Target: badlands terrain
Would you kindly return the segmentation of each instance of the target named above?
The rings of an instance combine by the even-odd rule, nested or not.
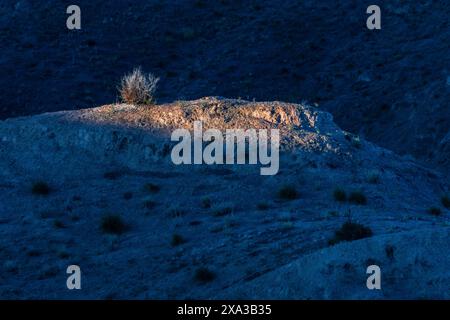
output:
[[[450,76],[450,2],[446,0],[419,1],[387,0],[377,1],[382,13],[382,30],[371,31],[366,28],[366,8],[371,4],[361,0],[245,0],[241,1],[171,0],[77,1],[82,13],[82,30],[71,31],[66,28],[66,8],[70,3],[58,0],[3,0],[0,4],[0,99],[0,119],[60,110],[89,108],[117,101],[117,85],[122,75],[139,66],[161,78],[157,99],[161,102],[196,99],[206,96],[220,96],[261,101],[278,100],[299,103],[305,100],[331,112],[340,127],[399,154],[410,154],[423,161],[449,168]]]
[[[400,156],[339,128],[330,114],[310,105],[275,102],[252,102],[214,97],[150,106],[115,104],[89,109],[57,112],[9,119],[0,122],[0,280],[0,298],[101,299],[212,299],[216,298],[323,299],[441,299],[450,297],[450,241],[450,215],[443,198],[449,191],[448,179],[440,171],[426,167],[409,156]],[[281,141],[280,170],[275,176],[260,176],[258,165],[173,165],[170,157],[171,143],[170,134],[176,128],[192,129],[195,120],[202,120],[205,128],[275,128],[280,130]],[[66,289],[66,267],[74,264],[80,266],[82,273],[82,290]],[[370,265],[380,265],[382,290],[368,290],[366,268]]]
[[[420,1],[377,1],[382,13],[381,30],[367,30],[367,1],[259,0],[171,0],[77,1],[82,15],[81,30],[70,31],[66,27],[68,2],[53,0],[1,0],[0,11],[0,298],[100,299],[143,298],[262,298],[343,299],[450,298],[449,222],[450,116],[450,2],[446,0]],[[180,128],[191,129],[198,119],[208,128],[280,129],[281,141],[280,171],[275,176],[260,176],[260,165],[174,165],[170,159],[172,130]],[[155,107],[120,104],[117,89],[121,76],[139,66],[160,78]],[[66,289],[66,267],[74,263],[82,267],[82,291]],[[366,269],[370,264],[382,267],[381,291],[366,289]]]

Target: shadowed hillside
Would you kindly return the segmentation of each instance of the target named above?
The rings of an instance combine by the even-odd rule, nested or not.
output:
[[[439,173],[339,129],[334,123],[330,114],[308,105],[276,102],[252,102],[211,97],[156,106],[108,105],[91,109],[50,113],[0,121],[0,255],[4,257],[0,265],[0,298],[101,299],[174,299],[247,298],[294,299],[448,298],[449,205],[441,197],[450,191],[447,179]],[[206,128],[278,128],[281,133],[280,171],[275,176],[262,176],[255,165],[173,165],[170,156],[170,132],[177,127],[191,129],[196,120],[203,120]],[[79,264],[83,271],[83,290],[67,291],[65,270],[69,264]],[[383,291],[366,289],[366,267],[372,263],[383,267]]]
[[[67,2],[56,1],[4,0],[0,5],[0,41],[2,49],[0,60],[0,82],[0,118],[59,110],[90,107],[115,101],[117,83],[123,74],[138,66],[161,77],[161,84],[157,99],[162,102],[213,95],[235,98],[300,102],[304,99],[331,112],[341,127],[399,153],[408,153],[425,160],[432,159],[445,164],[446,153],[440,153],[445,147],[437,148],[448,133],[450,92],[449,29],[450,2],[446,1],[378,1],[382,11],[382,31],[368,31],[365,26],[367,2],[361,1],[299,1],[295,0],[275,1],[256,0],[230,1],[179,0],[166,2],[126,0],[118,2],[92,1],[77,1],[82,9],[82,31],[70,32],[65,27]]]

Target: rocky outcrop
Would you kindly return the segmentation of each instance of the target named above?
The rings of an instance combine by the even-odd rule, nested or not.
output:
[[[135,169],[143,169],[159,161],[165,163],[171,147],[170,135],[173,130],[180,128],[193,130],[194,121],[202,121],[204,130],[211,128],[222,130],[229,129],[267,129],[276,128],[280,130],[281,149],[290,149],[299,148],[304,151],[313,152],[329,152],[340,155],[349,154],[352,144],[351,135],[343,133],[333,122],[330,114],[309,106],[277,102],[257,103],[217,98],[205,98],[199,100],[154,106],[111,105],[90,109],[42,114],[38,116],[10,119],[3,122],[0,128],[1,149],[4,156],[10,158],[20,172],[42,171],[42,167],[55,168],[54,163],[68,164],[72,162],[74,167],[85,167],[94,162],[119,165]],[[15,166],[10,166],[9,171]]]
[[[449,213],[440,203],[441,197],[449,188],[447,180],[437,171],[425,168],[410,158],[402,157],[339,129],[329,114],[311,106],[277,102],[252,102],[219,98],[204,98],[155,106],[108,105],[91,109],[42,114],[37,116],[11,119],[0,122],[0,253],[5,259],[0,265],[0,298],[170,298],[174,299],[223,297],[230,298],[371,298],[363,280],[366,276],[365,264],[379,264],[385,275],[383,286],[388,289],[379,298],[420,297],[446,298],[449,284],[447,261]],[[183,128],[192,130],[193,121],[202,120],[205,128],[230,129],[280,129],[282,149],[278,173],[273,176],[262,176],[254,165],[174,165],[170,158],[172,129]],[[371,238],[329,246],[337,230],[349,220],[371,229]],[[65,280],[58,276],[72,263],[78,263],[89,279],[84,282],[82,291],[76,293],[65,289]],[[108,234],[102,227],[102,218],[112,214],[120,215],[126,226],[121,234]],[[216,276],[207,284],[198,279],[199,268],[207,268]],[[387,258],[385,247],[395,246],[394,256]],[[46,185],[45,193],[34,190],[36,182]],[[343,198],[334,196],[337,187],[347,195]],[[121,275],[111,281],[110,274]]]

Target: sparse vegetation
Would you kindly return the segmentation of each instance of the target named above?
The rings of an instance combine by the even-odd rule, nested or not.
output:
[[[179,218],[185,215],[186,213],[186,211],[182,209],[184,208],[178,207],[171,207],[168,212],[168,216],[172,218]]]
[[[64,250],[60,250],[57,252],[57,256],[61,259],[68,259],[70,256],[68,252]]]
[[[59,212],[50,210],[45,210],[40,213],[40,217],[43,219],[56,218],[61,216],[61,214]]]
[[[135,68],[132,73],[126,75],[122,78],[121,83],[119,90],[121,97],[123,101],[129,104],[142,105],[147,104],[151,104],[155,102],[154,96],[157,86],[159,79],[152,74],[144,75],[140,68]]]
[[[71,221],[76,222],[80,221],[81,218],[80,217],[78,214],[72,214],[70,217]]]
[[[157,205],[157,203],[151,199],[146,198],[145,200],[144,198],[143,204],[146,209],[150,210],[156,207]]]
[[[379,265],[377,266],[381,265],[381,261],[376,258],[367,258],[364,264],[367,266],[372,265]]]
[[[336,188],[333,193],[333,196],[335,200],[341,202],[345,202],[347,199],[347,195],[345,191],[341,188]]]
[[[212,202],[210,198],[203,198],[201,201],[201,207],[205,209],[207,209],[211,208],[212,204]]]
[[[233,211],[233,207],[228,205],[221,205],[223,206],[219,206],[216,210],[213,211],[213,215],[217,217],[224,216],[231,214]]]
[[[367,201],[366,197],[362,191],[352,191],[348,197],[347,194],[345,190],[339,187],[333,191],[333,196],[336,201],[340,202],[344,202],[348,200],[351,203],[360,205],[364,205],[368,202]]]
[[[115,180],[119,178],[122,174],[118,171],[107,171],[109,172],[105,172],[103,175],[104,178],[110,180]]]
[[[101,229],[104,233],[111,234],[121,234],[125,232],[127,228],[126,224],[120,216],[116,214],[110,214],[103,216],[101,220]]]
[[[157,185],[153,183],[147,183],[146,185],[145,183],[144,189],[149,192],[152,193],[158,193],[160,191],[160,187]]]
[[[277,219],[278,221],[285,222],[290,222],[294,220],[293,216],[291,212],[283,212],[281,213],[280,213]]]
[[[172,246],[178,246],[186,242],[186,241],[181,235],[177,234],[173,234],[172,236],[171,243]]]
[[[48,266],[44,268],[38,276],[38,279],[41,280],[47,279],[55,277],[58,273],[58,268],[54,266]]]
[[[285,185],[281,187],[278,192],[278,197],[283,200],[293,200],[297,199],[299,195],[296,189],[293,185]]]
[[[34,182],[31,189],[31,192],[36,195],[40,195],[45,196],[49,194],[50,194],[51,190],[50,186],[45,182],[41,181],[36,181],[38,182]]]
[[[60,229],[65,228],[65,227],[64,223],[60,220],[56,219],[58,220],[54,220],[53,224],[55,228]]]
[[[360,147],[361,149],[361,141],[360,137],[346,132],[345,135],[345,139],[351,142],[352,146],[359,149]]]
[[[441,202],[444,207],[448,209],[450,209],[450,197],[447,195],[445,195],[441,197]]]
[[[392,245],[386,245],[385,250],[386,255],[390,260],[394,259],[394,255],[395,249]]]
[[[215,226],[209,229],[210,232],[213,233],[218,233],[223,231],[224,230],[224,226],[222,225],[218,225],[220,226]]]
[[[283,230],[289,230],[294,228],[294,223],[291,221],[284,221],[283,223],[282,221],[280,228]]]
[[[362,145],[361,142],[361,140],[359,136],[354,136],[352,139],[351,144],[352,142],[352,146],[358,149],[360,149]]]
[[[202,268],[198,268],[195,272],[194,278],[197,282],[204,283],[210,282],[214,280],[216,278],[216,274],[210,270],[204,267],[200,267]]]
[[[6,272],[11,272],[9,273],[17,274],[19,271],[18,263],[15,261],[11,260],[7,260],[3,263],[3,267]]]
[[[338,217],[339,216],[339,212],[335,211],[332,211],[328,212],[328,215],[331,217]]]
[[[181,38],[184,40],[190,40],[194,39],[196,34],[194,29],[189,27],[185,27],[181,29],[180,34]]]
[[[224,225],[224,229],[229,229],[239,226],[239,222],[236,220],[232,218],[228,218],[227,220],[226,218]]]
[[[428,208],[430,209],[428,210],[431,215],[438,216],[442,214],[442,212],[440,208],[436,207],[430,207],[432,208]]]
[[[261,211],[268,210],[270,207],[268,203],[264,202],[261,202],[257,204],[257,209]]]
[[[372,170],[374,171],[370,171],[367,175],[367,182],[371,184],[379,184],[381,180],[380,177],[380,175],[378,171]]]
[[[132,199],[133,195],[133,193],[131,192],[126,192],[123,194],[123,198],[126,200],[128,200]]]
[[[363,192],[361,191],[353,191],[350,195],[348,199],[351,203],[359,205],[366,205],[367,203],[367,199]]]
[[[27,252],[27,256],[32,257],[38,257],[42,255],[42,252],[40,250],[36,249],[32,249]]]
[[[367,237],[371,237],[373,233],[372,233],[371,229],[361,224],[348,221],[342,225],[340,229],[335,232],[335,236],[329,240],[329,244],[332,245],[344,241],[352,241],[362,239]]]

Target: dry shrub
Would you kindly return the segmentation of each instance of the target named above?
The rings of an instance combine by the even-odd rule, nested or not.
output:
[[[121,83],[119,90],[122,100],[127,103],[136,105],[151,104],[155,102],[154,98],[154,94],[156,90],[159,79],[152,74],[144,75],[140,68],[135,68],[132,73],[126,75],[122,78]]]

